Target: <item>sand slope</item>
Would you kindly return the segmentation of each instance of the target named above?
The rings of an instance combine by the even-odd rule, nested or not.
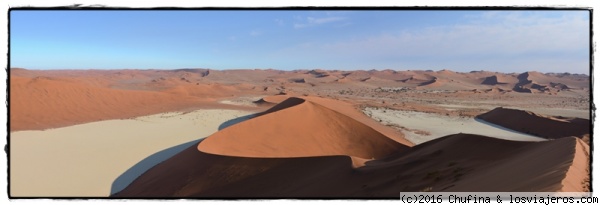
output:
[[[514,130],[550,139],[573,136],[581,138],[590,134],[590,123],[588,119],[553,116],[546,116],[527,111],[499,107],[488,112],[477,116],[477,118]]]
[[[494,85],[506,90],[516,89],[528,93],[539,93],[576,97],[589,90],[589,80],[586,75],[567,74],[545,74],[537,72],[527,72],[520,74],[508,74],[485,72],[460,73],[447,70],[437,71],[396,71],[392,70],[346,71],[302,70],[293,71],[263,70],[224,70],[198,69],[150,70],[30,70],[19,68],[10,68],[10,130],[37,130],[71,125],[102,120],[127,118],[171,111],[197,109],[199,105],[213,104],[220,100],[244,95],[261,96],[282,93],[296,93],[300,95],[328,95],[349,96],[344,93],[352,93],[352,97],[377,100],[376,94],[369,90],[383,87],[416,89],[419,95],[406,100],[417,99],[428,96],[427,92],[433,90],[452,90],[457,91],[488,90]],[[505,94],[491,89],[490,96]],[[290,79],[297,79],[305,83],[290,82]],[[571,102],[582,103],[583,99],[575,99]]]
[[[363,112],[368,115],[384,124],[401,130],[407,139],[416,144],[419,144],[434,139],[457,133],[461,133],[482,135],[502,139],[520,141],[542,141],[547,139],[518,132],[508,129],[473,118],[466,118],[447,116],[443,116],[436,114],[419,112],[403,111],[381,108],[376,108],[366,107]]]
[[[273,107],[260,116],[225,129],[211,136],[198,145],[198,149],[206,153],[231,156],[254,157],[294,157],[340,155],[354,156],[366,159],[379,158],[407,147],[392,140],[368,126],[340,113],[327,108],[311,101],[292,97]]]
[[[400,144],[341,113],[320,105],[317,99],[289,98],[257,117],[221,130],[197,145],[189,148],[149,170],[113,197],[232,197],[236,198],[273,197],[396,197],[399,191],[538,191],[585,190],[582,182],[588,174],[585,163],[587,146],[577,138],[567,137],[551,141],[533,142],[511,141],[470,134],[457,134],[435,139],[413,147]],[[357,161],[363,163],[357,167]]]
[[[178,107],[187,107],[200,101],[180,96],[170,95],[163,93],[149,91],[117,90],[92,86],[59,78],[41,77],[29,78],[11,77],[10,96],[10,114],[11,130],[40,129],[59,127],[81,123],[118,118],[123,118],[151,114],[162,111],[172,110]]]
[[[14,197],[105,197],[124,188],[132,181],[147,170],[162,161],[176,154],[191,145],[196,145],[198,140],[216,132],[232,120],[252,113],[253,112],[234,110],[212,109],[208,110],[200,110],[184,113],[172,112],[140,117],[132,119],[103,121],[40,131],[21,131],[10,133],[10,195]]]
[[[416,146],[406,153],[390,156],[385,159],[367,162],[365,167],[353,168],[351,159],[346,156],[333,156],[290,158],[251,158],[213,155],[199,151],[193,146],[151,169],[114,197],[233,197],[237,198],[272,197],[397,197],[398,191],[417,191],[421,190],[444,191],[557,191],[562,189],[567,171],[574,170],[574,175],[583,176],[588,174],[583,170],[573,168],[573,157],[583,150],[576,146],[577,138],[563,138],[559,140],[540,142],[519,142],[496,139],[473,135],[460,134],[445,137]],[[577,187],[571,190],[583,190]]]
[[[137,161],[149,168],[155,165],[145,163],[145,157],[153,158],[155,152],[165,149],[175,156],[149,170],[116,196],[289,197],[362,197],[384,196],[396,198],[399,191],[431,190],[436,191],[508,191],[585,190],[589,146],[573,136],[589,138],[589,121],[573,118],[541,116],[522,111],[513,113],[505,110],[484,114],[481,119],[511,129],[553,139],[547,142],[516,142],[458,133],[468,132],[469,123],[409,118],[413,122],[435,126],[440,138],[415,146],[399,131],[364,115],[358,107],[384,107],[457,116],[471,116],[499,106],[557,113],[574,113],[578,116],[589,109],[589,76],[565,73],[554,74],[531,72],[506,74],[494,72],[413,71],[377,70],[362,71],[314,70],[279,71],[275,70],[221,70],[187,68],[174,70],[40,70],[10,69],[10,124],[11,178],[11,193],[26,196],[105,196],[126,186],[121,176],[126,175],[131,180],[142,172],[123,171]],[[59,127],[102,120],[129,118],[168,111],[188,112],[200,108],[226,108],[268,111],[228,120],[217,127],[222,130],[201,143],[181,144],[177,135],[185,130],[187,141],[205,136],[207,130],[177,129],[187,123],[168,124],[174,130],[163,132],[152,121],[137,120],[142,124],[114,129],[108,125],[91,128],[79,124],[76,130],[66,131]],[[202,120],[213,123],[228,115],[194,118],[189,121]],[[20,130],[51,129],[24,135]],[[270,96],[257,101],[257,107],[250,103],[258,96]],[[446,104],[462,106],[449,109],[438,106]],[[126,134],[104,136],[119,130]],[[473,133],[491,135],[486,129]],[[504,132],[509,139],[514,139],[512,133]],[[456,129],[443,129],[454,124]],[[515,88],[528,92],[513,92]],[[248,118],[253,119],[233,125]]]
[[[205,106],[212,106],[212,108],[220,108],[216,99],[227,98],[246,92],[252,92],[256,87],[250,84],[236,83],[225,84],[210,82],[203,80],[208,75],[208,70],[189,69],[165,71],[151,70],[72,70],[34,71],[22,69],[11,69],[10,82],[10,131],[47,129],[103,120],[118,119],[135,117],[171,111],[189,111]]]

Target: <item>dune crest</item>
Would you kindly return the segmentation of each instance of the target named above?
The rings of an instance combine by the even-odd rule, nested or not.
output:
[[[134,165],[120,176],[128,179],[111,181],[82,172],[87,176],[71,176],[67,170],[83,163],[69,164],[65,157],[56,157],[57,163],[39,164],[12,154],[11,163],[43,165],[46,179],[63,179],[73,177],[74,184],[85,184],[84,178],[115,186],[113,197],[339,197],[382,197],[397,198],[399,191],[582,191],[589,190],[590,121],[581,118],[589,117],[591,78],[582,74],[525,72],[521,73],[507,73],[480,71],[466,73],[447,70],[293,70],[253,69],[219,70],[187,68],[172,70],[31,70],[10,68],[10,131],[53,128],[83,123],[161,113],[157,119],[169,118],[171,132],[154,137],[144,134],[139,129],[125,125],[118,127],[144,140],[137,143],[103,137],[91,137],[87,129],[76,129],[74,137],[87,136],[85,143],[92,147],[66,146],[61,147],[33,140],[26,135],[14,135],[19,140],[11,140],[11,151],[21,150],[21,157],[36,153],[42,159],[52,157],[41,154],[46,151],[81,156],[80,148],[103,158],[81,157],[88,164],[112,164],[102,167],[114,171],[119,161]],[[150,147],[145,138],[172,139],[182,133],[177,127],[184,124],[199,138],[213,134],[200,143],[191,142],[175,146]],[[252,113],[185,118],[164,112],[186,113],[205,108],[246,110]],[[46,183],[36,179],[39,169],[29,169],[21,177],[20,188],[13,184],[11,189],[27,192]],[[549,139],[541,142],[512,141],[495,138],[515,139],[515,134],[507,128]],[[433,135],[435,130],[445,130],[434,139],[417,145],[405,139],[404,134]],[[486,127],[481,129],[486,136],[463,134],[472,121]],[[135,122],[158,128],[150,118],[136,118]],[[171,158],[161,158],[159,163],[155,157],[164,148],[169,151]],[[103,197],[108,193],[92,190],[91,183],[83,190]],[[542,115],[527,111],[501,108],[497,106],[508,106],[548,114]],[[396,115],[405,111],[427,113],[400,117]],[[53,129],[38,132],[44,138]],[[489,125],[504,132],[488,131]],[[109,148],[118,145],[126,152]],[[121,156],[111,158],[104,151]],[[39,148],[30,147],[31,143],[38,143]],[[373,107],[378,112],[365,112]]]
[[[12,76],[10,89],[12,102],[10,108],[11,113],[19,113],[10,116],[10,126],[11,131],[30,129],[43,129],[114,118],[123,118],[151,114],[157,111],[165,111],[180,107],[188,106],[199,101],[194,99],[186,99],[186,96],[178,96],[160,92],[133,90],[120,90],[98,87],[53,77],[41,77],[29,78]],[[102,112],[95,111],[102,110]]]
[[[122,191],[112,197],[230,197],[234,198],[263,197],[396,197],[399,191],[418,191],[427,189],[433,191],[541,191],[584,190],[577,176],[585,176],[587,172],[581,169],[575,169],[574,157],[580,157],[582,149],[576,145],[577,138],[563,138],[551,141],[535,142],[518,142],[466,134],[457,134],[444,137],[418,145],[405,152],[390,155],[386,158],[364,162],[364,166],[354,166],[363,162],[359,159],[345,156],[326,156],[283,158],[261,158],[215,155],[199,151],[193,146],[149,170]]]
[[[370,127],[345,115],[311,101],[299,98],[291,97],[254,118],[224,129],[210,136],[198,145],[198,150],[208,153],[230,156],[253,157],[298,157],[343,155],[359,157],[365,159],[377,159],[408,147],[389,138]]]
[[[590,133],[590,123],[588,119],[577,118],[557,117],[541,115],[528,111],[513,109],[498,107],[486,113],[476,116],[477,118],[514,130],[550,139],[554,139],[573,136],[582,138]]]

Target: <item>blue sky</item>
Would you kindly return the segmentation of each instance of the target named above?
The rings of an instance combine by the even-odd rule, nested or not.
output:
[[[505,72],[522,72],[528,70],[547,72],[565,72],[589,74],[589,13],[585,11],[359,11],[290,10],[270,11],[261,10],[233,11],[202,10],[186,11],[141,10],[137,11],[76,11],[13,10],[10,14],[10,66],[32,69],[165,69],[188,68],[237,69],[271,68],[284,70],[320,68],[327,69],[354,70],[358,69],[433,70],[449,69],[464,72],[475,70],[485,70]]]

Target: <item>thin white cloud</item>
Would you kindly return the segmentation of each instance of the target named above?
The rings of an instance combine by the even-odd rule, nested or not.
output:
[[[321,18],[307,17],[308,23],[311,24],[320,24],[327,23],[344,20],[346,18],[338,17],[329,17]]]
[[[277,19],[273,20],[275,21],[277,25],[282,26],[286,25],[285,24],[285,22],[281,19]]]
[[[431,27],[415,30],[407,30],[396,33],[388,33],[351,41],[343,41],[324,45],[324,48],[336,50],[361,50],[370,49],[406,55],[464,55],[485,53],[490,54],[519,54],[558,51],[571,51],[587,48],[589,36],[587,20],[570,16],[565,16],[555,19],[549,20],[545,18],[521,16],[517,17],[510,16],[506,18],[495,17],[495,23],[486,22],[488,24],[471,23],[449,26]]]
[[[254,30],[250,32],[249,35],[252,36],[258,36],[263,34],[263,32],[259,30]]]
[[[331,23],[341,21],[347,19],[343,17],[323,17],[319,18],[313,17],[306,17],[305,19],[301,19],[301,21],[300,23],[296,23],[294,24],[294,28],[298,29],[303,28],[315,26],[323,24]]]
[[[584,12],[564,12],[558,15],[549,16],[545,13],[513,12],[486,12],[479,16],[471,16],[463,23],[445,26],[429,27],[375,34],[361,38],[345,39],[328,43],[316,43],[308,49],[312,55],[335,57],[342,59],[395,59],[399,62],[423,62],[419,65],[432,65],[433,63],[424,61],[435,61],[442,62],[451,60],[453,65],[485,65],[498,68],[505,66],[531,66],[530,69],[545,68],[557,70],[557,66],[561,66],[565,69],[576,69],[581,73],[586,72],[589,64],[587,58],[589,46],[589,20]],[[333,19],[306,20],[314,24],[337,21]]]

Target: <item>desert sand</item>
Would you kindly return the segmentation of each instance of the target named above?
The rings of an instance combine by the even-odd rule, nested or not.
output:
[[[579,118],[573,118],[558,116],[546,116],[527,111],[505,108],[497,108],[489,112],[477,116],[476,118],[489,122],[514,130],[515,130],[546,138],[553,139],[572,136],[581,138],[591,133],[590,120]]]
[[[9,108],[10,118],[10,196],[22,196],[181,197],[231,198],[282,197],[377,197],[396,198],[401,191],[589,191],[590,130],[590,77],[582,74],[534,72],[504,73],[481,71],[466,72],[419,70],[368,70],[348,71],[319,69],[286,71],[267,69],[214,70],[208,69],[140,70],[35,70],[12,68],[10,72]]]
[[[52,196],[59,197],[106,197],[122,189],[146,170],[197,142],[201,139],[252,114],[252,112],[235,110],[212,109],[195,111],[187,113],[172,112],[121,120],[110,120],[83,124],[41,131],[21,131],[10,133],[10,168],[11,184],[10,195],[18,197]]]
[[[275,106],[280,109],[269,111],[216,133],[199,143],[197,147],[193,146],[151,169],[113,197],[150,196],[178,197],[394,197],[400,191],[417,191],[421,190],[444,191],[556,191],[563,189],[583,191],[583,186],[565,186],[567,173],[571,172],[573,180],[582,185],[587,172],[580,170],[587,165],[573,162],[574,157],[585,157],[586,146],[579,138],[567,137],[552,141],[526,142],[496,139],[478,135],[462,134],[450,135],[412,147],[395,142],[400,148],[382,150],[383,154],[379,156],[373,152],[372,147],[386,148],[389,142],[368,140],[380,139],[378,133],[368,132],[368,127],[353,127],[358,136],[346,135],[347,139],[324,138],[334,143],[324,143],[315,139],[300,144],[307,150],[278,147],[296,143],[307,136],[323,134],[323,130],[342,132],[348,127],[330,127],[330,125],[341,125],[345,123],[321,123],[313,129],[302,132],[305,136],[290,134],[284,126],[272,125],[283,130],[270,129],[273,133],[251,133],[256,135],[230,139],[252,126],[280,115],[314,120],[323,117],[307,115],[307,110],[296,111],[316,102],[307,99],[291,98]],[[342,142],[359,137],[361,142]],[[357,166],[356,157],[363,159],[361,166]],[[254,140],[266,136],[274,138],[266,140]],[[232,141],[240,142],[233,145]]]
[[[434,114],[420,112],[391,110],[384,108],[381,109],[368,107],[364,109],[365,114],[370,116],[384,124],[397,128],[405,134],[405,138],[415,144],[420,144],[424,142],[445,136],[457,133],[484,135],[501,139],[520,141],[542,141],[546,139],[543,138],[509,129],[481,120],[473,118],[462,117],[438,116]]]

